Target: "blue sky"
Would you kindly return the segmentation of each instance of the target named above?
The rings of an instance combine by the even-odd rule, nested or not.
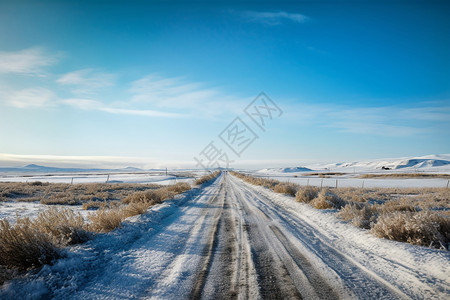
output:
[[[193,159],[212,141],[235,161],[234,166],[265,166],[297,165],[314,161],[350,161],[375,158],[413,156],[450,152],[450,32],[450,3],[427,1],[340,1],[240,2],[102,1],[4,1],[0,2],[0,150],[2,165],[48,160],[48,164],[78,164],[82,162],[102,162],[104,166],[185,167],[196,165]],[[259,137],[238,157],[217,137],[237,115],[253,129]],[[284,112],[268,122],[266,131],[259,130],[243,110],[263,90]]]

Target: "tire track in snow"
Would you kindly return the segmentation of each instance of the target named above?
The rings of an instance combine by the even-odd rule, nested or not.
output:
[[[205,253],[207,253],[190,297],[192,299],[254,299],[258,298],[258,293],[256,277],[256,272],[252,263],[250,249],[247,236],[245,231],[246,225],[243,221],[240,207],[229,197],[228,188],[226,188],[227,182],[223,179],[218,197],[219,201],[222,205],[220,212],[216,212],[216,219],[213,232],[208,240]]]
[[[332,244],[327,243],[327,238],[321,235],[321,233],[296,216],[273,204],[271,200],[237,178],[232,178],[233,183],[242,189],[245,198],[254,203],[254,206],[266,213],[263,214],[272,216],[279,223],[279,228],[284,228],[283,232],[286,232],[297,248],[305,250],[305,256],[312,258],[317,262],[322,262],[322,273],[328,273],[329,282],[331,278],[330,275],[333,275],[346,286],[347,292],[351,298],[368,299],[407,299],[414,295],[407,295],[397,287],[393,285],[353,259],[334,248]],[[341,290],[340,294],[345,292]]]
[[[215,213],[213,227],[209,235],[208,241],[203,251],[204,258],[199,273],[195,282],[193,288],[189,297],[191,299],[200,299],[202,294],[203,289],[206,282],[206,279],[210,271],[213,256],[218,244],[219,224],[221,220],[223,209],[225,196],[223,193],[224,185],[223,181],[219,189],[218,195],[216,195],[211,203],[219,202],[219,206]]]
[[[295,285],[284,263],[271,243],[273,240],[268,235],[265,224],[270,220],[267,215],[249,207],[248,203],[243,199],[239,193],[239,189],[235,186],[231,185],[228,176],[224,176],[224,180],[228,181],[227,186],[232,196],[232,200],[240,204],[243,210],[243,218],[246,224],[245,228],[248,235],[248,241],[251,251],[251,255],[257,276],[260,297],[264,299],[300,299],[302,298]]]

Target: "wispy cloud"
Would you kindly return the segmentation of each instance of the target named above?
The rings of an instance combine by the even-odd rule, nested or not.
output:
[[[87,110],[93,110],[105,112],[113,114],[130,115],[153,117],[178,118],[186,117],[185,114],[166,112],[155,110],[143,109],[121,108],[109,106],[99,101],[88,99],[81,99],[74,98],[70,99],[65,99],[60,102],[70,106],[78,109]]]
[[[296,13],[291,13],[283,11],[271,12],[246,11],[241,14],[247,21],[252,22],[262,23],[270,26],[279,25],[286,21],[297,23],[303,23],[307,22],[310,18],[302,14]]]
[[[445,121],[450,122],[450,106],[444,106],[440,105],[438,106],[428,106],[416,108],[408,108],[401,111],[401,115],[410,117],[418,120],[431,121]]]
[[[202,117],[212,117],[228,113],[239,113],[242,108],[251,98],[244,98],[237,97],[227,94],[216,88],[206,87],[206,84],[197,82],[191,82],[179,77],[163,77],[153,74],[151,74],[131,83],[130,94],[131,92],[131,102],[137,104],[143,104],[159,108],[181,110],[179,111],[190,112],[194,115]]]
[[[253,98],[238,97],[224,92],[219,88],[180,77],[165,77],[152,74],[127,82],[122,81],[120,87],[116,85],[118,74],[100,71],[94,68],[88,68],[72,71],[59,75],[50,72],[49,67],[58,62],[59,54],[50,55],[44,48],[34,47],[12,52],[0,52],[0,86],[0,103],[19,108],[41,108],[51,106],[62,106],[85,110],[101,111],[112,114],[175,118],[185,117],[204,118],[214,118],[232,113],[240,113],[245,104]],[[27,77],[18,80],[17,75]]]
[[[55,94],[50,90],[43,88],[30,88],[13,92],[5,97],[8,104],[14,107],[21,108],[30,108],[45,107],[55,105],[57,98]]]
[[[115,80],[117,76],[114,74],[109,73],[99,72],[93,69],[83,69],[64,74],[55,81],[62,85],[71,87],[71,92],[78,95],[91,95],[95,93],[100,89],[114,85]]]
[[[7,52],[3,51],[0,52],[0,73],[9,73],[33,76],[42,76],[44,73],[43,69],[57,62],[59,58],[60,54],[52,55],[48,54],[43,48],[33,47],[34,48],[24,49],[25,50]]]

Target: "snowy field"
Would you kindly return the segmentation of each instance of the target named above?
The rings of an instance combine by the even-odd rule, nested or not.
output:
[[[123,173],[101,174],[79,174],[75,173],[73,174],[51,174],[29,175],[17,174],[19,175],[0,175],[0,182],[32,182],[37,181],[53,183],[71,183],[75,184],[80,183],[133,183],[169,185],[179,182],[191,182],[194,178],[179,177],[172,175],[162,175],[159,173]]]
[[[0,202],[0,219],[5,219],[11,224],[15,224],[17,217],[22,218],[27,217],[32,218],[36,217],[39,213],[48,209],[51,207],[58,208],[68,208],[72,209],[76,213],[80,213],[82,217],[86,220],[88,219],[88,215],[91,211],[82,209],[82,205],[56,205],[48,206],[50,205],[41,204],[38,202],[14,202],[11,201],[7,202]]]
[[[108,234],[104,234],[84,244],[68,248],[66,257],[37,271],[16,279],[0,289],[0,299],[40,298],[72,299],[139,298],[149,299],[194,298],[221,299],[234,295],[240,299],[280,298],[285,299],[448,299],[450,288],[448,272],[450,265],[449,252],[376,238],[368,233],[336,218],[331,210],[317,210],[295,201],[290,197],[272,192],[264,188],[248,184],[231,175],[223,174],[210,185],[192,190],[177,200],[170,200],[151,208],[145,215],[128,218],[123,227]]]
[[[359,162],[305,165],[298,167],[274,168],[268,168],[250,171],[242,170],[245,173],[258,177],[270,178],[285,182],[291,182],[299,184],[303,186],[307,185],[329,187],[345,187],[386,188],[434,187],[446,187],[449,182],[448,178],[426,178],[414,177],[415,175],[426,174],[450,174],[450,154],[442,154],[440,155],[431,155],[419,157],[374,160]],[[394,177],[376,178],[360,178],[360,176],[367,175],[392,175],[394,174],[411,174],[411,178],[398,178]],[[338,175],[327,175],[327,173],[343,173]],[[322,174],[326,178],[321,178],[318,174]]]
[[[439,178],[362,178],[358,178],[358,174],[334,176],[330,176],[330,178],[321,178],[318,176],[308,176],[304,174],[287,173],[272,173],[266,174],[258,172],[242,172],[257,177],[269,178],[285,182],[289,182],[298,184],[302,186],[334,187],[374,188],[417,188],[422,187],[424,188],[433,187],[446,188],[449,179]]]
[[[109,183],[149,184],[170,185],[181,182],[185,182],[192,184],[195,180],[195,178],[200,176],[204,173],[203,171],[191,172],[184,172],[171,172],[172,175],[161,175],[161,172],[145,173],[124,173],[102,174],[52,174],[30,175],[18,174],[20,175],[4,175],[0,178],[0,182],[20,182],[29,183],[38,181],[52,183],[78,184],[87,183],[106,183],[107,179]],[[38,213],[51,207],[62,208],[62,207],[69,208],[82,215],[85,220],[87,218],[89,211],[82,209],[82,205],[47,205],[37,202],[21,202],[19,198],[15,201],[0,202],[0,219],[5,219],[14,224],[17,217],[36,217]],[[193,175],[194,177],[183,177],[183,175]]]

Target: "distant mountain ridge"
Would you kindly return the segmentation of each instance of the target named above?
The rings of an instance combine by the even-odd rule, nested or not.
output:
[[[133,167],[129,167],[117,169],[112,169],[90,168],[69,168],[51,167],[43,166],[35,164],[31,164],[21,167],[0,167],[0,173],[39,173],[43,174],[50,173],[78,173],[83,172],[87,173],[96,172],[139,172],[150,171],[142,169]],[[157,170],[156,168],[151,170]]]

